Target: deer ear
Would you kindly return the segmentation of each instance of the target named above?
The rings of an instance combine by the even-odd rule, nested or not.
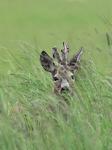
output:
[[[68,64],[72,65],[76,63],[80,62],[80,59],[83,52],[83,48],[81,48],[73,57],[70,61],[70,63]]]
[[[56,69],[56,67],[54,63],[52,58],[46,53],[48,52],[42,51],[40,55],[40,61],[43,68],[47,71],[53,73]]]
[[[78,64],[80,61],[81,56],[83,52],[83,48],[79,48],[81,49],[75,54],[71,60],[70,59],[69,66],[71,67],[75,70],[76,69],[78,69]]]

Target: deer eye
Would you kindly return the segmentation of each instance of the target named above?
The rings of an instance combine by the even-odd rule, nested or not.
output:
[[[74,80],[75,79],[73,74],[72,76],[71,74],[71,78]]]
[[[57,77],[53,77],[54,82],[55,81],[58,81],[60,79]]]

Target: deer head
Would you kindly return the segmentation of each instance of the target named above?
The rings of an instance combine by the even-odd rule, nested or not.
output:
[[[53,81],[54,81],[54,92],[57,93],[61,93],[65,91],[72,91],[73,85],[75,78],[76,71],[78,70],[79,66],[80,58],[83,51],[83,48],[82,48],[74,55],[73,56],[70,60],[68,58],[69,48],[67,44],[63,42],[63,49],[62,49],[59,54],[57,47],[52,48],[52,57],[49,56],[46,51],[42,51],[40,55],[40,61],[43,68],[47,71],[51,73]]]

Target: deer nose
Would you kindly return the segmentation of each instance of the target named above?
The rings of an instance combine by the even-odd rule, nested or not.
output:
[[[69,84],[67,80],[65,79],[63,79],[61,85],[61,92],[64,91],[69,91]]]
[[[69,88],[67,87],[63,87],[62,89],[61,87],[61,92],[63,92],[66,91],[64,92],[69,91]]]

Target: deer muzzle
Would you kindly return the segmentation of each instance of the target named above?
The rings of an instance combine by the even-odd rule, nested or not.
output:
[[[61,83],[61,92],[68,91],[70,90],[70,86],[67,80],[65,79],[63,79]]]

